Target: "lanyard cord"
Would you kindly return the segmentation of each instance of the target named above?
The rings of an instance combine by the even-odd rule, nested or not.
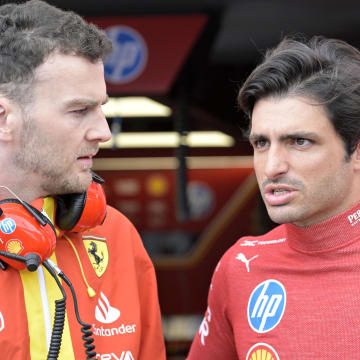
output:
[[[85,276],[80,258],[76,249],[72,241],[69,237],[64,234],[64,238],[68,241],[72,248],[75,254],[79,264],[81,272],[82,277],[85,283],[87,288],[88,296],[91,298],[95,296],[96,294],[96,292],[94,290],[88,283]]]

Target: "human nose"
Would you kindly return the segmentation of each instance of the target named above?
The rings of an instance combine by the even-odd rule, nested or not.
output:
[[[288,172],[289,168],[289,164],[286,152],[282,147],[275,145],[271,146],[267,153],[265,164],[264,168],[266,177],[270,179],[274,179]]]
[[[107,121],[102,109],[99,109],[99,110],[94,120],[93,125],[89,130],[87,133],[87,139],[90,141],[105,142],[111,139],[111,132]]]

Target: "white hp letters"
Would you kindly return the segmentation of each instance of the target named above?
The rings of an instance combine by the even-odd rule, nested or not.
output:
[[[251,318],[257,317],[258,318],[262,318],[259,329],[261,331],[263,330],[267,320],[270,317],[274,317],[282,300],[283,296],[279,294],[275,295],[271,295],[270,300],[268,295],[265,295],[267,289],[269,285],[269,282],[266,282],[256,302],[251,314]]]

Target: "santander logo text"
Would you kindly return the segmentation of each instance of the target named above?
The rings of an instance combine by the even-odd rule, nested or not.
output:
[[[98,304],[95,309],[95,317],[99,322],[104,323],[111,323],[117,320],[120,316],[120,311],[110,305],[109,301],[102,291],[100,295],[102,297],[98,299]]]

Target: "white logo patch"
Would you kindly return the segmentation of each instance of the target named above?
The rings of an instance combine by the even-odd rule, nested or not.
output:
[[[99,297],[98,304],[95,309],[95,317],[99,322],[104,323],[111,323],[117,320],[120,316],[120,311],[110,305],[109,301],[105,295],[101,292],[101,300]]]
[[[352,214],[348,216],[347,217],[351,225],[352,226],[353,226],[359,223],[360,221],[360,210],[358,210]]]
[[[250,272],[249,263],[254,259],[258,257],[258,255],[253,256],[252,258],[248,259],[246,257],[243,253],[239,253],[236,257],[237,260],[239,260],[245,264],[247,271],[248,272]]]
[[[96,359],[105,360],[135,360],[135,359],[132,354],[131,351],[122,351],[120,355],[118,357],[115,353],[105,354],[96,354]]]
[[[5,327],[5,325],[3,316],[1,312],[0,313],[0,333]]]
[[[282,239],[267,240],[263,241],[253,240],[245,240],[239,245],[242,246],[251,246],[253,247],[257,245],[265,245],[276,244],[281,243],[286,241],[286,238],[280,238]]]
[[[205,314],[205,316],[199,328],[199,333],[201,337],[201,342],[205,347],[205,336],[206,338],[209,334],[209,324],[211,321],[211,311],[209,307],[207,309],[207,314]]]

